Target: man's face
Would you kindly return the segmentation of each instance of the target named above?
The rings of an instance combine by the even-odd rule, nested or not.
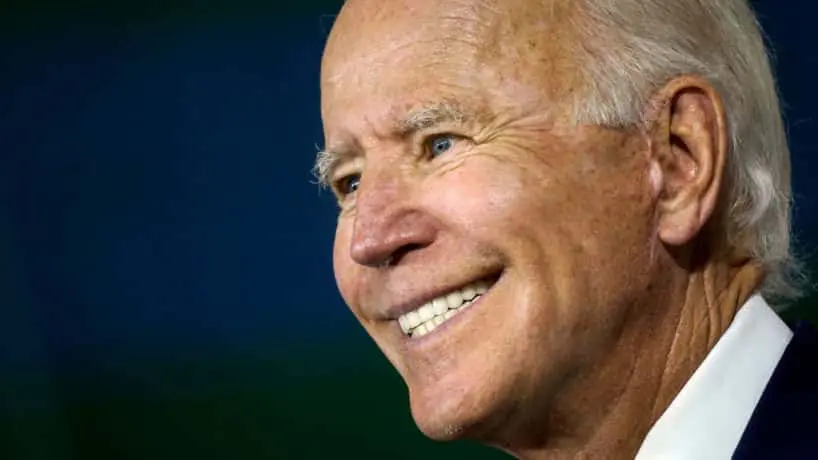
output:
[[[558,26],[567,7],[554,6],[549,16],[519,13],[510,1],[492,9],[481,3],[420,0],[387,2],[362,0],[347,2],[330,40],[322,68],[322,110],[327,150],[344,152],[331,177],[342,194],[334,250],[334,270],[345,302],[408,384],[413,415],[421,430],[437,440],[477,434],[517,420],[519,412],[546,413],[569,386],[604,360],[650,283],[653,203],[642,139],[636,134],[572,124],[565,107],[574,87],[572,63],[559,44],[568,37]],[[421,320],[428,325],[406,333]],[[486,292],[463,305],[475,292]]]

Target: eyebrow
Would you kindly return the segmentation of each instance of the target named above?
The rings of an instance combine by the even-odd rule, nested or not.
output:
[[[465,112],[455,105],[448,102],[439,102],[412,111],[396,123],[396,133],[398,137],[405,138],[419,131],[429,129],[445,123],[464,124],[468,119]],[[333,150],[319,150],[312,171],[318,182],[323,187],[328,187],[334,170],[347,159],[354,156],[353,150],[349,145]]]
[[[441,102],[412,111],[402,120],[398,124],[398,131],[402,137],[417,131],[428,129],[441,124],[448,123],[452,123],[461,124],[467,121],[466,113],[455,105],[447,102]]]
[[[329,188],[331,179],[333,172],[344,159],[352,156],[349,150],[339,150],[341,151],[323,150],[319,150],[316,155],[315,163],[312,169],[312,174],[316,179],[319,186],[323,188]]]

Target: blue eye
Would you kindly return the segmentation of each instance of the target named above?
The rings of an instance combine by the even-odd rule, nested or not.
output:
[[[450,135],[444,135],[432,138],[428,143],[428,147],[430,152],[432,156],[436,157],[444,153],[452,148],[454,144],[454,136]]]

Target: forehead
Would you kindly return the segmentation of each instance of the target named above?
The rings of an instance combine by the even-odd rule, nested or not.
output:
[[[402,79],[416,82],[429,73],[443,74],[473,68],[477,61],[486,60],[484,55],[492,53],[500,43],[496,40],[481,40],[487,27],[477,8],[465,8],[459,3],[445,5],[431,4],[426,8],[421,8],[423,0],[412,6],[399,2],[386,1],[376,7],[366,0],[349,1],[337,19],[327,45],[322,63],[322,90],[327,91],[340,91],[365,85],[373,85],[382,88],[385,82],[397,82]]]
[[[481,34],[478,29],[490,28],[494,19],[484,4],[470,0],[348,0],[344,5],[333,26],[324,58],[332,57],[338,52],[349,56],[351,50],[361,50],[376,46],[384,46],[388,48],[390,44],[402,42],[401,38],[406,38],[410,41],[426,38],[429,44],[443,37],[468,37]]]
[[[466,0],[353,0],[347,2],[335,24],[322,61],[322,110],[327,111],[336,105],[347,106],[355,101],[381,99],[389,100],[391,106],[404,103],[394,99],[409,98],[408,104],[418,99],[462,98],[464,90],[474,96],[482,90],[496,92],[497,87],[524,86],[543,92],[558,92],[557,81],[564,79],[571,66],[564,45],[566,38],[562,20],[568,13],[565,3],[556,1],[508,0],[501,2]]]

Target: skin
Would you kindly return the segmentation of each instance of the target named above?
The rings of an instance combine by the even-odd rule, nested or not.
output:
[[[572,21],[582,20],[568,1],[521,1],[349,0],[336,21],[322,63],[322,112],[327,148],[341,159],[329,174],[341,204],[334,248],[334,271],[344,301],[407,383],[413,416],[420,430],[435,440],[473,438],[522,458],[633,458],[645,435],[730,323],[737,310],[759,285],[763,274],[748,256],[721,244],[715,218],[720,214],[727,140],[724,107],[717,92],[698,76],[682,76],[662,87],[652,96],[645,126],[620,130],[572,123],[567,104],[582,89],[570,51]],[[421,340],[402,335],[396,317],[436,296],[484,278],[498,281],[478,303]],[[464,115],[409,132],[400,122],[415,110],[447,104]],[[433,156],[428,146],[450,132],[442,154]]]

